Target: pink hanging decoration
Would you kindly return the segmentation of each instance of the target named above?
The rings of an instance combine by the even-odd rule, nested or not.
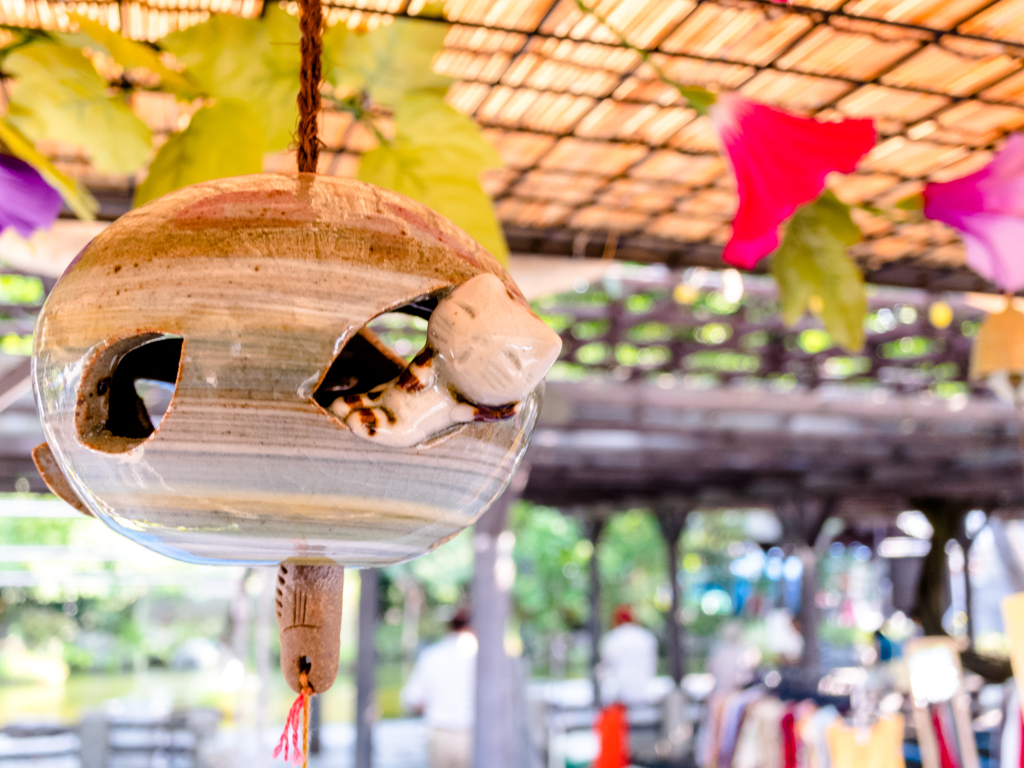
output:
[[[949,182],[927,184],[923,192],[925,216],[953,227],[961,233],[966,249],[966,263],[977,273],[1007,291],[1016,292],[1024,287],[1024,259],[1021,254],[1021,245],[1024,241],[1024,135],[1012,134],[1000,152],[981,170]]]
[[[733,222],[732,236],[722,253],[725,262],[749,270],[779,245],[778,227],[801,206],[814,200],[822,192],[827,174],[833,171],[848,173],[854,170],[858,162],[875,144],[875,131],[871,120],[845,120],[838,122],[824,122],[796,116],[750,100],[731,92],[720,95],[710,109],[710,116],[735,174],[739,197],[739,207]]]

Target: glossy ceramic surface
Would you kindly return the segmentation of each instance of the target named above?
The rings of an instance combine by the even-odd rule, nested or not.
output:
[[[515,419],[469,423],[413,447],[389,447],[356,436],[312,397],[340,350],[374,316],[490,272],[506,284],[508,299],[526,304],[505,271],[478,244],[445,219],[405,197],[358,182],[305,174],[249,176],[204,183],[175,192],[120,218],[88,246],[56,285],[41,314],[35,342],[34,383],[46,439],[70,486],[92,512],[124,535],[161,553],[192,562],[387,564],[417,556],[472,523],[508,483],[525,449],[539,410],[539,389],[526,397]],[[94,416],[110,383],[95,371],[117,364],[128,341],[170,336],[183,339],[174,397],[156,431],[141,440],[106,435]]]

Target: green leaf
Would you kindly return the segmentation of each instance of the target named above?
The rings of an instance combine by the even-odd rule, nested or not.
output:
[[[896,203],[895,207],[900,210],[911,211],[916,211],[924,209],[924,197],[922,193],[916,193],[903,198]]]
[[[134,203],[138,206],[169,192],[191,184],[213,179],[260,172],[262,165],[262,151],[264,140],[261,123],[256,115],[245,102],[224,99],[211,106],[206,106],[195,112],[186,130],[171,135],[156,155],[145,180],[137,189]]]
[[[98,202],[81,183],[66,176],[57,169],[44,154],[38,151],[32,143],[16,128],[5,120],[0,120],[0,140],[10,153],[33,166],[43,177],[49,185],[56,189],[78,218],[85,220],[93,220],[99,207]]]
[[[82,147],[89,155],[97,170],[104,173],[129,174],[138,170],[149,159],[152,143],[150,130],[131,110],[123,98],[107,96],[108,85],[80,51],[51,41],[36,41],[13,50],[4,60],[4,71],[18,81],[9,103],[8,121],[33,141],[52,140]]]
[[[480,186],[479,175],[486,168],[500,167],[501,163],[496,151],[486,141],[475,123],[446,104],[440,96],[420,94],[401,100],[395,110],[396,138],[364,154],[360,160],[358,178],[406,195],[425,204],[462,228],[501,262],[507,263],[508,249],[489,198]]]
[[[297,20],[275,4],[268,4],[263,19],[243,19],[228,15],[214,15],[206,22],[168,35],[160,43],[162,48],[172,53],[186,68],[186,73],[207,93],[215,97],[239,100],[248,104],[262,124],[266,141],[265,151],[275,151],[287,148],[291,144],[298,120],[297,96],[299,89],[300,54],[299,49],[300,34]]]
[[[848,247],[863,239],[860,230],[850,217],[849,208],[827,190],[820,198],[799,209],[789,222],[782,244],[773,257],[772,271],[780,287],[783,320],[791,327],[802,317],[812,296],[819,296],[822,302],[822,319],[826,329],[835,341],[850,352],[858,351],[863,347],[864,335],[863,325],[867,307],[867,296],[861,271],[848,254]]]
[[[189,82],[185,76],[166,67],[161,60],[158,52],[146,44],[128,39],[104,25],[76,13],[71,13],[68,18],[80,28],[78,33],[57,33],[59,39],[66,45],[77,48],[88,47],[99,50],[108,55],[118,64],[126,70],[142,68],[148,70],[159,77],[162,84],[165,88],[183,99],[190,100],[200,95],[194,85]]]
[[[441,50],[449,28],[447,24],[427,20],[398,18],[392,23],[369,32],[358,32],[347,29],[342,23],[328,29],[324,35],[324,77],[330,84],[368,91],[374,100],[392,106],[414,92],[431,91],[438,95],[446,93],[452,82],[452,78],[434,73],[432,66],[433,57]]]

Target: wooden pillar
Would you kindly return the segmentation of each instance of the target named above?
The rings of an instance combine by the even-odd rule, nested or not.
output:
[[[913,505],[925,515],[933,529],[931,547],[924,560],[918,588],[914,616],[920,623],[926,635],[943,635],[942,618],[946,610],[948,573],[946,545],[950,540],[956,540],[958,532],[962,529],[964,515],[971,505],[961,500],[938,498],[918,498],[911,500]]]
[[[504,649],[504,635],[510,607],[510,593],[514,579],[514,566],[511,549],[514,539],[507,529],[509,508],[518,497],[525,485],[527,472],[523,469],[506,491],[476,523],[474,539],[475,560],[472,588],[472,623],[478,642],[473,765],[477,768],[517,768],[518,746],[516,742],[515,720],[510,709],[513,686],[511,662]]]
[[[257,618],[254,636],[254,654],[259,683],[255,721],[255,727],[260,749],[271,749],[263,743],[264,735],[268,729],[268,720],[273,663],[271,648],[272,626],[276,629],[274,613],[276,567],[264,567],[260,569],[263,581],[263,586],[257,602]]]
[[[819,640],[820,609],[817,603],[818,581],[818,559],[816,549],[812,546],[800,546],[796,553],[802,564],[800,607],[798,617],[804,645],[801,661],[801,667],[816,674],[821,671],[821,658]]]
[[[963,553],[964,564],[963,569],[963,582],[965,593],[966,632],[968,641],[968,647],[973,650],[975,643],[974,610],[971,578],[970,571],[970,557],[973,540],[968,534],[967,527],[967,516],[965,512],[961,517],[957,533],[957,539]]]
[[[598,666],[600,662],[600,642],[602,633],[601,610],[601,583],[599,567],[599,539],[604,526],[604,521],[598,517],[586,523],[586,534],[592,546],[592,552],[589,565],[589,608],[588,629],[591,641],[590,673],[595,706],[599,707],[601,703],[600,682],[598,676]]]
[[[803,650],[800,661],[801,668],[816,675],[820,673],[821,660],[819,638],[820,609],[817,604],[818,581],[818,540],[826,520],[834,514],[838,501],[834,498],[821,499],[805,498],[776,509],[783,526],[784,543],[792,547],[792,553],[801,560],[800,606],[797,616],[803,641]]]
[[[372,760],[372,728],[375,717],[375,674],[376,660],[375,637],[379,599],[379,575],[377,569],[365,569],[360,572],[360,586],[358,643],[356,667],[356,717],[355,768],[371,768]]]
[[[666,617],[666,641],[670,673],[677,687],[681,682],[682,678],[686,673],[686,664],[684,642],[679,617],[681,598],[679,580],[679,550],[682,536],[690,507],[671,500],[664,500],[656,507],[656,515],[666,543],[669,580],[670,584],[671,606]]]

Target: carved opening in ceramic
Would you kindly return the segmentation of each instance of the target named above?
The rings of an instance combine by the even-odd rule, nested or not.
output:
[[[425,343],[427,322],[437,303],[437,296],[425,296],[376,317],[364,326],[341,350],[313,395],[314,401],[327,410],[336,399],[345,395],[363,394],[399,376],[403,370]]]
[[[140,444],[153,434],[169,407],[177,381],[183,345],[182,337],[167,334],[145,333],[114,342],[96,354],[83,375],[79,390],[75,416],[77,431],[82,442],[91,448],[110,453],[125,452]]]
[[[422,445],[465,423],[498,421],[517,417],[525,398],[539,385],[561,348],[559,336],[519,300],[498,276],[484,272],[431,297],[437,301],[432,305],[415,302],[400,309],[429,319],[416,344],[409,336],[409,325],[394,328],[409,347],[401,352],[416,351],[409,362],[388,348],[383,339],[390,333],[387,315],[374,319],[345,349],[353,348],[351,361],[336,362],[318,391],[318,401],[358,437],[400,449]],[[381,363],[372,368],[371,359]],[[376,375],[364,374],[372,369]]]

